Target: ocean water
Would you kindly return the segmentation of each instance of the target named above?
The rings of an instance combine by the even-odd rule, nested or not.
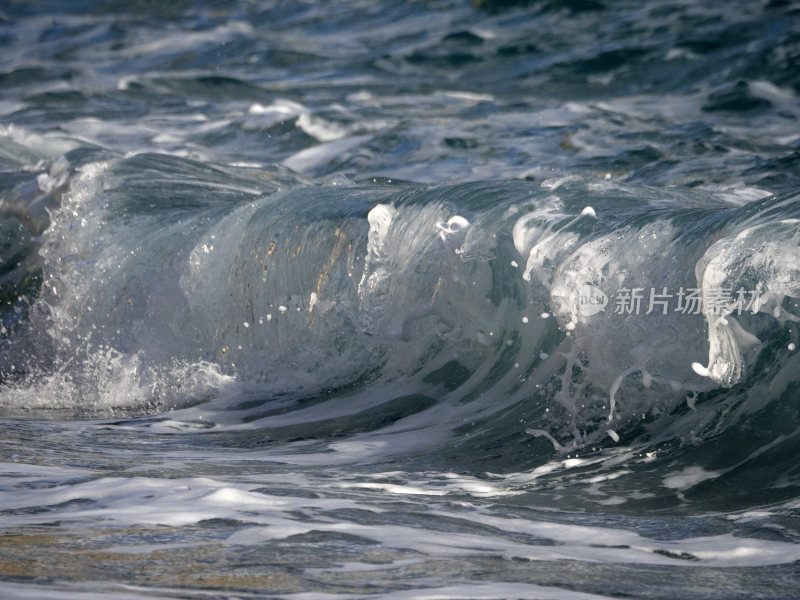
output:
[[[702,5],[684,0],[643,0],[199,2],[8,0],[0,3],[0,594],[3,598],[112,599],[352,598],[731,599],[800,598],[800,4],[787,0],[730,1]]]

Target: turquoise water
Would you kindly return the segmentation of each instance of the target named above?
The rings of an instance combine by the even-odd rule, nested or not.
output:
[[[788,1],[700,7],[682,2],[408,2],[240,3],[7,3],[0,7],[0,532],[2,593],[8,598],[795,598],[800,588],[799,384],[800,260],[798,6]]]

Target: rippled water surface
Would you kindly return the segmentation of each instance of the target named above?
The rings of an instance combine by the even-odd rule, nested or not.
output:
[[[342,2],[53,2],[0,2],[0,583],[6,598],[564,598],[797,598],[800,594],[800,196],[800,5],[790,0],[715,2],[601,0]]]

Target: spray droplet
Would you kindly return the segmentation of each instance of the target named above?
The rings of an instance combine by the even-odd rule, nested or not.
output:
[[[710,374],[709,369],[697,362],[693,362],[691,366],[695,373],[701,376],[705,377],[709,377]]]

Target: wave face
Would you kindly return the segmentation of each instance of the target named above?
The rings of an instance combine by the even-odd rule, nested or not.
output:
[[[54,1],[0,7],[0,516],[0,581],[8,597],[254,597],[417,598],[792,598],[798,588],[800,481],[800,192],[797,6],[791,2],[734,3],[702,8],[681,1],[505,1],[230,3],[92,3],[90,8]]]
[[[381,439],[389,451],[423,455],[442,443],[485,468],[515,471],[531,468],[556,453],[589,452],[618,442],[636,447],[693,446],[720,440],[724,448],[763,450],[761,437],[746,433],[764,418],[771,436],[796,397],[798,298],[800,294],[800,204],[794,195],[775,196],[737,208],[700,194],[573,177],[552,180],[427,186],[383,183],[340,185],[301,185],[280,171],[255,180],[186,160],[143,154],[131,158],[86,162],[64,182],[60,204],[35,256],[33,242],[10,244],[9,253],[21,253],[19,287],[42,282],[8,310],[3,372],[7,410],[58,409],[85,415],[112,410],[118,415],[159,412],[200,403],[223,428],[257,428],[272,439],[312,438],[331,446],[321,460],[337,462],[336,438]],[[525,448],[495,458],[485,455],[496,444]]]

